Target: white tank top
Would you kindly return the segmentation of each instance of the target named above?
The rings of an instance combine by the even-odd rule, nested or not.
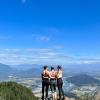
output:
[[[63,74],[63,72],[62,71],[58,71],[57,74],[57,78],[62,78]]]

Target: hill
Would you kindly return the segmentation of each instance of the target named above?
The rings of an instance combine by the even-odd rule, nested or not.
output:
[[[16,74],[15,72],[15,76],[17,76],[23,78],[32,78],[38,76],[42,75],[41,74],[42,69],[41,65],[37,65],[35,64],[31,65],[27,64],[27,65],[20,66],[22,65],[18,66],[23,69],[21,70],[19,70]],[[24,67],[26,67],[25,70],[24,69],[23,71]],[[29,68],[28,69],[28,67],[29,67]]]
[[[9,75],[14,73],[14,71],[10,66],[0,63],[0,80],[8,78]]]
[[[80,74],[67,78],[67,81],[72,83],[78,86],[85,85],[91,85],[89,84],[94,85],[92,84],[100,85],[100,80],[94,78],[94,77],[84,74]]]
[[[10,65],[11,67],[17,70],[21,71],[25,71],[29,70],[33,68],[39,68],[43,65],[35,64],[20,64],[18,65]]]
[[[34,77],[34,74],[35,76],[40,75],[41,71],[42,70],[41,65],[35,64],[28,64],[14,65],[8,65],[0,63],[0,80],[3,80],[8,79],[8,76],[13,76],[11,75],[23,78],[29,78]]]
[[[90,63],[92,64],[88,63],[83,63],[79,64],[69,64],[63,65],[63,70],[67,71],[64,73],[66,76],[70,75],[74,75],[82,73],[87,73],[93,75],[91,76],[97,75],[95,76],[99,75],[100,77],[100,63]]]
[[[0,100],[38,100],[33,94],[31,90],[21,85],[14,82],[4,82],[0,83]]]

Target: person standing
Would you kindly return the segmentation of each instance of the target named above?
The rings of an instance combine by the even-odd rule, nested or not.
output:
[[[56,73],[53,66],[52,68],[51,66],[51,71],[49,73],[50,80],[50,84],[51,92],[53,100],[56,99],[57,99],[56,94],[56,84],[57,86],[56,81]]]
[[[65,99],[64,92],[62,86],[63,88],[63,79],[62,81],[63,74],[62,67],[58,65],[57,70],[58,68],[57,73],[57,85],[59,93],[59,100],[61,100],[62,95],[63,96],[63,100]]]
[[[48,94],[49,82],[49,75],[48,66],[44,66],[43,71],[41,75],[42,81],[42,100],[43,100],[48,98]],[[46,94],[46,97],[44,99],[44,94]],[[46,91],[45,92],[45,90],[46,90]]]

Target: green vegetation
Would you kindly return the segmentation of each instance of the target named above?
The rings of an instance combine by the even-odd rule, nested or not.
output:
[[[31,90],[21,85],[14,82],[4,82],[0,83],[0,100],[38,100],[38,98],[36,98],[33,94]]]
[[[95,97],[87,93],[85,94],[80,96],[76,99],[74,100],[96,100]]]
[[[66,92],[65,95],[66,96],[70,98],[74,98],[77,99],[78,98],[76,94],[68,92]]]

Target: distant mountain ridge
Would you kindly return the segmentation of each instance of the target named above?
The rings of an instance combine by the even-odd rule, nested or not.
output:
[[[9,78],[7,77],[12,73],[13,75],[14,70],[15,69],[13,69],[8,65],[7,65],[0,63],[0,80],[3,79]]]
[[[93,77],[89,75],[85,74],[79,74],[74,76],[73,76],[66,79],[67,81],[72,83],[78,86],[85,85],[100,85],[100,80],[96,79]]]
[[[40,75],[42,70],[43,70],[43,65],[37,64],[28,64],[12,65],[8,65],[0,63],[0,79],[7,78],[8,76],[13,74],[14,75],[20,77],[33,77],[35,75]],[[96,63],[92,64],[71,64],[63,65],[62,67],[64,74],[65,77],[75,75],[81,73],[89,74],[94,76],[95,74],[95,76],[100,75],[100,63]],[[57,71],[57,65],[53,65],[55,68]],[[49,70],[50,70],[50,66],[52,65],[47,65],[49,66]]]
[[[26,71],[32,69],[33,68],[37,68],[42,66],[43,65],[35,64],[20,64],[18,65],[9,65],[13,68],[21,71]]]
[[[32,68],[28,70],[22,71],[18,71],[20,72],[16,73],[16,76],[18,76],[22,78],[32,78],[37,76],[41,76],[42,67],[41,69],[41,67],[37,68],[39,67],[36,67]]]
[[[88,73],[92,75],[99,75],[100,73],[100,63],[89,63],[91,64],[87,63],[75,64],[77,63],[73,64],[75,63],[71,64],[67,64],[62,66],[63,70],[67,72],[63,73],[67,76],[68,75],[75,75],[81,73]]]
[[[0,63],[0,71],[7,71],[11,70],[11,67],[8,65],[7,65]]]
[[[14,66],[10,65],[12,66],[0,63],[0,80],[5,79],[9,78],[8,77],[8,76],[13,75],[19,77],[24,77],[22,78],[29,77],[34,77],[35,74],[40,74],[41,70],[42,70],[41,65],[35,64],[28,64],[14,65],[16,66],[12,65]]]

